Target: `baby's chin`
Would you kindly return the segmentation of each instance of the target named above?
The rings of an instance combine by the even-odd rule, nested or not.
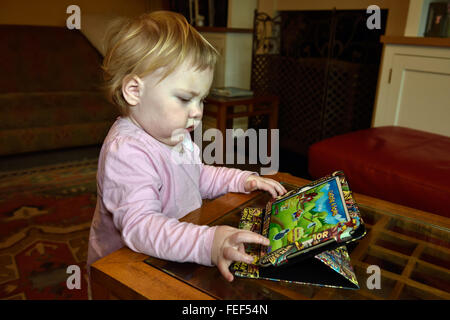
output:
[[[186,135],[189,135],[189,130],[185,128],[181,128],[173,131],[171,137],[168,138],[166,144],[170,145],[171,146],[175,146],[180,143],[185,139]]]
[[[169,146],[173,147],[177,145],[182,142],[186,137],[187,136],[197,128],[200,123],[201,122],[199,122],[185,128],[180,128],[176,129],[172,132],[170,136],[167,136],[163,138],[156,138],[156,139],[165,144]]]

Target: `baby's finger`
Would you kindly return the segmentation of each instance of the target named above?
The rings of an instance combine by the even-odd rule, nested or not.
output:
[[[257,189],[266,191],[270,193],[274,199],[276,196],[276,192],[274,187],[266,181],[268,179],[259,179],[256,185]]]
[[[277,189],[281,190],[281,195],[287,192],[287,191],[283,185],[277,181],[274,181],[276,185]]]
[[[235,233],[230,237],[230,241],[233,246],[237,246],[241,243],[250,243],[261,244],[266,245],[266,246],[270,244],[270,240],[268,238],[264,237],[263,236],[253,232],[245,230],[241,230],[241,231]]]
[[[249,264],[253,262],[254,258],[250,255],[241,252],[231,247],[224,248],[223,255],[226,260],[243,262]]]
[[[217,267],[222,275],[226,280],[230,282],[233,281],[234,277],[232,273],[229,270],[229,264],[223,260],[217,265]]]
[[[271,184],[276,190],[278,194],[278,195],[282,195],[288,191],[277,181],[269,178],[266,178],[267,183]]]
[[[242,243],[240,244],[239,245],[238,250],[243,253],[245,253],[245,247],[243,243]]]
[[[272,197],[272,198],[276,198],[278,196],[275,187],[271,184],[267,182],[262,182],[260,186],[260,189],[264,190],[270,193]]]

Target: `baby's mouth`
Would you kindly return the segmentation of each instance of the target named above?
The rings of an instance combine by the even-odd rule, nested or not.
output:
[[[186,130],[188,130],[188,132],[192,132],[200,123],[201,122],[197,120],[195,121],[190,123],[190,124],[187,128],[186,126]]]

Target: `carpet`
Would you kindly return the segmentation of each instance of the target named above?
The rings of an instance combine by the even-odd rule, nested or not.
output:
[[[97,159],[34,168],[15,172],[0,173],[0,299],[88,299],[86,263],[89,230],[96,203],[96,183]],[[67,284],[69,277],[71,285],[75,283],[73,278],[78,273],[68,266],[79,266],[79,289]]]

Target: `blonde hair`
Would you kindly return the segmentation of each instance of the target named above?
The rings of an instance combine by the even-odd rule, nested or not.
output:
[[[131,74],[143,77],[164,66],[165,70],[162,76],[161,81],[170,74],[188,58],[197,70],[213,69],[217,59],[218,53],[215,48],[194,29],[181,14],[168,11],[157,11],[145,14],[133,19],[120,18],[111,24],[106,35],[106,52],[102,67],[104,74],[106,95],[111,102],[118,106],[122,115],[129,115],[129,106],[122,94],[122,84],[125,77]]]

